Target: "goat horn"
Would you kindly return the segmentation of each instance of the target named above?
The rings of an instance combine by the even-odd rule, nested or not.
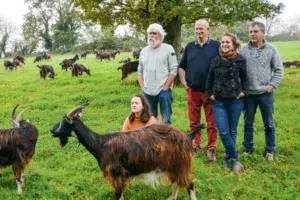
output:
[[[27,109],[22,110],[17,116],[15,120],[18,124],[20,120],[23,113],[27,111],[29,108],[25,108]]]
[[[14,117],[15,113],[15,112],[17,108],[20,104],[17,104],[14,108],[11,115],[11,119],[15,120],[15,115]]]
[[[10,119],[10,120],[12,124],[12,126],[16,128],[20,126],[21,125],[12,119]]]
[[[82,104],[81,106],[78,106],[70,111],[67,115],[68,118],[73,118],[73,117],[76,113],[78,111],[84,108],[88,105],[90,104],[88,103],[84,103],[86,104]]]

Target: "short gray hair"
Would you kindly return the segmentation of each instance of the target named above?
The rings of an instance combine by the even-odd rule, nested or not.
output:
[[[199,23],[200,23],[206,26],[206,28],[209,28],[209,24],[207,20],[201,19],[200,19],[196,21],[195,24],[195,25]]]
[[[163,41],[165,35],[167,34],[163,28],[160,24],[155,23],[150,25],[149,26],[147,30],[148,35],[150,32],[154,32],[158,33],[161,37],[161,41]]]
[[[251,23],[249,27],[251,27],[258,26],[260,30],[264,33],[265,33],[265,25],[261,22],[255,21]]]

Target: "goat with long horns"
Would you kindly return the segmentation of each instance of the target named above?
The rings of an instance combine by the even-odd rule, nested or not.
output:
[[[59,138],[61,146],[65,146],[68,141],[68,137],[75,136],[78,140],[97,160],[100,168],[105,178],[112,184],[115,189],[116,200],[123,199],[123,193],[124,185],[128,178],[149,173],[153,175],[166,175],[172,183],[172,193],[169,199],[176,199],[178,187],[183,187],[187,189],[191,200],[195,200],[196,198],[193,184],[191,180],[191,171],[193,150],[191,141],[199,130],[205,128],[204,124],[198,125],[194,132],[188,135],[173,127],[165,124],[155,124],[131,131],[123,132],[115,132],[102,135],[95,133],[84,124],[80,119],[80,113],[88,104],[84,104],[73,109],[56,125],[50,131],[53,136]]]
[[[14,175],[17,183],[17,190],[18,194],[22,194],[22,189],[24,186],[24,179],[23,175],[26,167],[29,163],[33,156],[35,152],[35,147],[39,134],[37,128],[33,125],[27,120],[21,120],[22,114],[30,108],[27,108],[22,111],[15,117],[15,112],[19,104],[15,106],[12,112],[10,120],[12,124],[13,128],[5,129],[0,129],[0,167],[12,166]]]

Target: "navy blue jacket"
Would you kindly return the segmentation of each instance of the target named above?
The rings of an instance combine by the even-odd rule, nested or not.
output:
[[[193,89],[204,92],[207,79],[211,62],[213,58],[214,58],[218,55],[218,51],[220,44],[219,42],[209,39],[208,39],[205,44],[201,47],[197,41],[191,42],[186,45],[184,52],[179,64],[179,68],[181,68],[186,71],[185,72],[186,74],[185,78],[187,83],[187,86]]]

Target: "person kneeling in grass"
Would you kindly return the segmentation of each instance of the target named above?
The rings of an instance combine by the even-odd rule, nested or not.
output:
[[[131,99],[131,111],[130,116],[126,118],[124,122],[122,131],[127,131],[135,129],[152,124],[157,123],[157,122],[156,118],[152,115],[151,111],[150,106],[147,100],[144,96],[139,94],[135,94]]]

